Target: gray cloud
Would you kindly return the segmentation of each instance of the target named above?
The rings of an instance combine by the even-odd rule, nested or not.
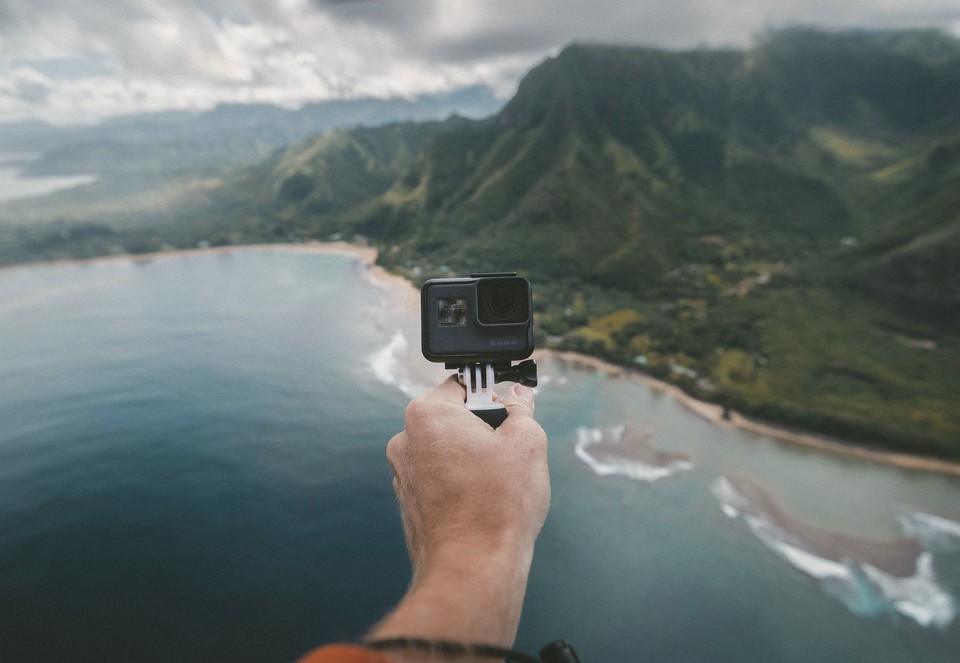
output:
[[[22,78],[16,81],[16,95],[25,101],[32,104],[42,104],[48,100],[50,93],[50,85],[42,80],[31,80]]]
[[[652,45],[671,48],[748,45],[756,33],[790,24],[811,24],[829,28],[860,27],[940,27],[960,35],[960,9],[955,0],[846,0],[653,0],[309,0],[99,0],[80,4],[71,0],[0,0],[0,122],[27,117],[59,121],[91,121],[113,114],[170,108],[207,108],[219,102],[267,101],[291,106],[341,96],[407,96],[484,83],[505,96],[512,92],[520,76],[534,64],[573,41]]]

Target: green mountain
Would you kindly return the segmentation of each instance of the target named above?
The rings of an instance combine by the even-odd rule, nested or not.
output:
[[[876,446],[960,460],[960,42],[937,32],[830,32],[798,29],[775,33],[749,51],[683,51],[574,45],[530,72],[511,101],[495,117],[329,132],[281,150],[262,163],[233,172],[205,192],[202,222],[169,219],[137,234],[139,248],[215,243],[358,236],[380,248],[380,263],[415,280],[450,273],[515,268],[534,280],[539,345],[586,352],[647,371],[695,394],[755,416]]]
[[[725,265],[732,251],[767,262],[821,260],[855,241],[865,256],[877,254],[876,241],[892,249],[897,239],[913,243],[918,233],[942,233],[958,200],[948,182],[955,172],[948,132],[959,126],[960,78],[956,60],[937,66],[892,51],[874,38],[791,31],[748,53],[676,53],[599,47],[572,47],[531,73],[502,113],[488,122],[461,128],[432,142],[417,165],[392,191],[387,206],[363,225],[364,234],[397,241],[414,256],[435,255],[464,268],[488,254],[552,277],[577,276],[600,284],[645,294],[676,291],[669,275],[691,262]],[[388,232],[379,224],[398,213],[411,232]],[[474,233],[478,236],[466,246],[461,239]]]
[[[397,123],[375,128],[329,131],[275,152],[271,157],[253,167],[235,171],[226,177],[221,187],[213,193],[213,211],[207,219],[214,224],[208,237],[217,244],[247,241],[251,236],[270,241],[294,240],[303,237],[325,237],[343,231],[366,206],[386,193],[412,165],[441,127],[465,121],[453,119],[443,123]]]
[[[381,247],[381,263],[416,280],[432,274],[513,267],[534,277],[542,342],[636,365],[701,396],[759,416],[867,443],[960,458],[960,357],[956,330],[960,321],[960,42],[934,33],[829,33],[793,29],[777,34],[750,51],[663,52],[658,50],[577,45],[531,71],[502,112],[484,121],[441,124],[416,158],[383,194],[332,217],[320,217],[306,205],[280,206],[291,225],[318,230],[362,235]]]

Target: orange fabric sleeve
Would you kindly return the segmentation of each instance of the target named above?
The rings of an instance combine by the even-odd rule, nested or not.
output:
[[[381,654],[356,645],[342,644],[334,644],[321,647],[312,651],[298,661],[298,663],[389,663],[387,659]]]

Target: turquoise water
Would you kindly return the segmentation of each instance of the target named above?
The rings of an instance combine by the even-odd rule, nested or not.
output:
[[[418,356],[415,313],[405,307],[403,294],[375,284],[355,259],[345,256],[247,250],[230,254],[174,255],[150,260],[40,266],[0,271],[0,661],[107,660],[207,661],[285,661],[328,639],[357,638],[401,596],[409,576],[383,445],[400,426],[407,398],[439,377]],[[537,414],[550,436],[554,502],[537,550],[518,646],[531,651],[560,636],[576,645],[584,663],[648,661],[954,661],[960,648],[960,479],[906,471],[808,450],[717,426],[634,380],[610,377],[549,358],[542,360]],[[899,574],[876,548],[898,551]],[[826,543],[844,543],[842,557]]]

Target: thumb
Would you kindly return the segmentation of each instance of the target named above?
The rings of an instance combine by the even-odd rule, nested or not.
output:
[[[520,414],[532,417],[534,413],[535,401],[535,394],[533,390],[526,386],[518,384],[514,384],[504,395],[501,399],[502,404],[507,408],[510,415]]]

